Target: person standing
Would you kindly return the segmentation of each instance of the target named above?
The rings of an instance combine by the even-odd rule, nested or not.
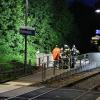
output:
[[[64,66],[65,70],[67,68],[70,68],[70,61],[71,51],[69,46],[65,44],[64,47],[64,57],[63,55]]]
[[[58,46],[57,44],[56,47],[52,50],[52,54],[54,62],[54,66],[59,67],[56,65],[59,65],[60,56],[61,50]]]
[[[72,59],[71,63],[72,61],[71,67],[74,68],[76,63],[79,52],[79,49],[78,51],[75,45],[73,45],[71,51]]]

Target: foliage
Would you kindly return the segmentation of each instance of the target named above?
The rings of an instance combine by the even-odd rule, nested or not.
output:
[[[61,46],[65,44],[69,44],[71,46],[77,39],[77,37],[78,33],[77,28],[75,23],[73,14],[72,14],[67,6],[64,1],[65,0],[42,0],[42,3],[40,0],[34,1],[36,0],[32,1],[30,0],[31,7],[30,12],[32,16],[33,21],[31,22],[33,22],[33,26],[37,28],[37,30],[36,28],[38,34],[34,39],[34,43],[35,41],[37,45],[38,43],[38,47],[41,48],[41,44],[44,49],[44,50],[48,50],[51,51],[51,50],[57,43],[60,47]],[[35,3],[32,3],[33,2]]]
[[[22,1],[18,0],[16,1],[10,0],[6,1],[8,0],[2,0],[0,4],[0,62],[3,59],[7,59],[8,57],[8,61],[12,59],[10,58],[14,59],[14,56],[16,60],[16,56],[20,54],[17,54],[22,50],[24,49],[23,44],[22,46],[23,42],[23,38],[20,34],[19,36],[19,28],[22,24],[23,26],[24,20],[22,20],[23,16],[23,12],[22,11],[23,7],[22,5]]]
[[[29,0],[28,18],[27,23],[28,21],[28,26],[32,26],[36,28],[36,36],[33,37],[29,36],[28,37],[27,46],[28,44],[28,60],[31,59],[34,64],[35,58],[35,53],[37,49],[40,49],[41,52],[47,52],[45,53],[51,52],[52,48],[57,44],[61,46],[61,45],[65,43],[70,45],[71,44],[73,43],[76,38],[73,41],[73,37],[77,36],[76,27],[75,29],[75,24],[73,16],[67,7],[64,2],[64,0]],[[9,0],[1,0],[0,7],[0,61],[2,62],[3,60],[7,61],[16,60],[23,62],[24,56],[24,38],[19,32],[19,28],[22,26],[24,26],[25,20],[25,4],[24,0],[15,0],[17,1]]]

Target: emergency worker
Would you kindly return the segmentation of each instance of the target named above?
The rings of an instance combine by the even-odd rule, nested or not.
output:
[[[62,60],[63,68],[68,68],[70,65],[70,47],[68,45],[64,45],[64,48],[62,56]]]
[[[61,50],[58,46],[57,44],[56,47],[53,49],[52,54],[54,62],[54,66],[59,67],[57,66],[59,63]]]
[[[60,57],[59,68],[62,69],[63,67],[63,63],[64,53],[64,49],[65,48],[61,47]]]
[[[77,56],[79,54],[79,50],[77,49],[75,45],[74,46],[73,44],[72,49],[71,51],[73,56]]]
[[[63,46],[61,49],[60,55],[61,59],[63,58],[64,50]]]
[[[71,53],[70,47],[68,45],[64,45],[64,51],[66,54],[66,56],[70,56],[70,51]]]
[[[79,49],[78,51],[75,45],[73,45],[71,51],[71,56],[72,54],[71,60],[72,64],[72,68],[74,68],[76,63],[79,52]]]

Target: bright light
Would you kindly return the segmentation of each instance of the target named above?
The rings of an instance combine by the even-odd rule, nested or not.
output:
[[[94,11],[97,13],[100,13],[100,9],[98,9]]]

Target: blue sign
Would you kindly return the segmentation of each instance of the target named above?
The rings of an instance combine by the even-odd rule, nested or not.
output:
[[[100,35],[100,29],[97,29],[96,32],[97,35]]]
[[[20,33],[24,35],[30,35],[35,36],[35,29],[31,27],[24,27],[20,28]]]

